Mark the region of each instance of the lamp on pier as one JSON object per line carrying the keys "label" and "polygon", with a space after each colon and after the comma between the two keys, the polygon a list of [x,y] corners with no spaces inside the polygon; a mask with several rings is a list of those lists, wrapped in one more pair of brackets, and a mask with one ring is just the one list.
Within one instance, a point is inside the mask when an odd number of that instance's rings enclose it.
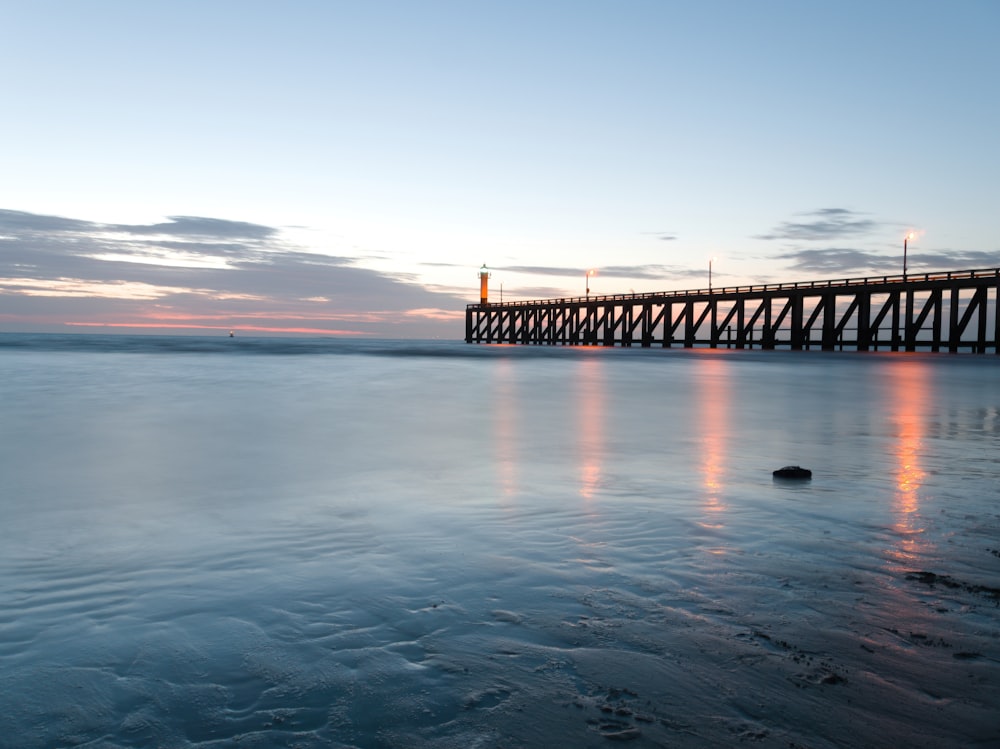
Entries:
{"label": "lamp on pier", "polygon": [[591,269],[586,272],[585,276],[586,286],[586,296],[589,297],[590,288],[589,283],[591,277],[596,274],[596,270]]}
{"label": "lamp on pier", "polygon": [[710,293],[712,290],[712,267],[713,263],[718,258],[713,256],[709,261],[708,282],[708,289]]}

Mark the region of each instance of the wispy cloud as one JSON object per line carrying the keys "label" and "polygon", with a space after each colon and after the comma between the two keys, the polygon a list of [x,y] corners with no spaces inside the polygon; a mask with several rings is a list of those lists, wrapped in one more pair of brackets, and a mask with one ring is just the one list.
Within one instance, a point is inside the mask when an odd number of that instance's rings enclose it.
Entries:
{"label": "wispy cloud", "polygon": [[911,252],[908,258],[908,267],[914,267],[927,268],[928,270],[973,269],[995,268],[1000,266],[1000,252],[952,250],[939,250],[932,252]]}
{"label": "wispy cloud", "polygon": [[[775,259],[789,261],[789,267],[794,270],[812,274],[841,276],[846,275],[860,276],[871,273],[880,274],[897,274],[902,272],[902,254],[886,255],[859,249],[845,248],[825,248],[821,249],[801,249],[774,255]],[[993,268],[1000,264],[1000,254],[981,251],[960,251],[939,250],[932,252],[911,252],[906,260],[909,272]]]}
{"label": "wispy cloud", "polygon": [[531,275],[552,276],[570,278],[585,274],[590,270],[594,270],[597,276],[605,277],[654,280],[686,275],[690,269],[664,265],[646,264],[644,265],[623,265],[603,266],[596,268],[545,266],[504,266],[493,269],[497,271],[504,271]]}
{"label": "wispy cloud", "polygon": [[565,277],[576,276],[585,273],[587,269],[581,268],[574,268],[551,266],[537,266],[510,265],[506,266],[502,266],[492,269],[495,271],[504,271],[514,273],[520,273],[533,275]]}
{"label": "wispy cloud", "polygon": [[677,268],[663,265],[637,265],[635,266],[607,266],[597,269],[598,274],[605,277],[654,280],[677,276]]}
{"label": "wispy cloud", "polygon": [[128,234],[157,234],[167,236],[177,236],[208,240],[230,239],[263,240],[274,238],[279,232],[276,228],[251,223],[212,218],[185,216],[170,216],[168,222],[149,225],[110,225],[108,229],[121,231]]}
{"label": "wispy cloud", "polygon": [[308,252],[287,242],[278,227],[206,217],[177,216],[149,225],[111,224],[0,209],[0,322],[25,330],[37,325],[74,324],[172,328],[209,328],[251,326],[253,330],[346,332],[345,321],[358,333],[395,336],[446,334],[441,310],[463,310],[467,300],[354,265],[355,259]]}
{"label": "wispy cloud", "polygon": [[804,220],[782,222],[769,232],[754,238],[765,240],[826,241],[862,236],[873,233],[881,227],[879,223],[860,214],[844,208],[824,208],[809,213],[799,214]]}
{"label": "wispy cloud", "polygon": [[[573,295],[567,293],[565,287],[535,286],[517,286],[512,288],[508,288],[506,298],[510,299],[514,298],[519,299],[552,299],[565,298]],[[581,290],[583,288],[581,279]]]}
{"label": "wispy cloud", "polygon": [[827,248],[823,249],[809,249],[797,250],[776,255],[776,259],[790,261],[790,269],[810,273],[827,274],[832,273],[838,275],[857,271],[890,270],[897,265],[895,259],[881,255],[856,249],[844,248]]}
{"label": "wispy cloud", "polygon": [[679,238],[672,232],[666,231],[653,231],[651,232],[643,232],[643,234],[648,235],[654,236],[658,239],[662,241],[675,241]]}

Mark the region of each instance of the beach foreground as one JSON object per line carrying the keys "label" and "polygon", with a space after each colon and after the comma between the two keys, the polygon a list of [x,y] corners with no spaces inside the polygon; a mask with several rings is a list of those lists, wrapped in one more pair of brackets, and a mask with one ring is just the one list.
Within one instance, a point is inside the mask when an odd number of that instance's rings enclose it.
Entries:
{"label": "beach foreground", "polygon": [[[0,555],[0,735],[17,747],[540,747],[544,746],[985,747],[1000,743],[1000,462],[1000,362],[982,358],[769,353],[573,351],[538,352],[445,344],[288,352],[164,351],[140,345],[130,352],[33,346],[0,350],[4,403],[0,481],[5,518]],[[791,463],[812,468],[809,481],[776,481],[771,471]]]}

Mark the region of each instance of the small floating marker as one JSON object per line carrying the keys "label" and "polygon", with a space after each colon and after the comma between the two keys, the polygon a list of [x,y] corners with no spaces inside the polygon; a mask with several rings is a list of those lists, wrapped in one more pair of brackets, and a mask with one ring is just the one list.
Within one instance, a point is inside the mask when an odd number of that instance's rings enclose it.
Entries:
{"label": "small floating marker", "polygon": [[774,478],[791,479],[811,479],[812,475],[811,470],[797,466],[786,466],[773,471]]}

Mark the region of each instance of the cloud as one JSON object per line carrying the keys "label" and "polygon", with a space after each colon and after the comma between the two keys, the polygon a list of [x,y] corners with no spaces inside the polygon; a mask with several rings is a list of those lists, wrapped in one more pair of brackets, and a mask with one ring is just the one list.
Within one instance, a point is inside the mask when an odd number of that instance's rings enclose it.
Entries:
{"label": "cloud", "polygon": [[[567,293],[565,287],[535,286],[519,286],[512,289],[508,289],[505,295],[505,299],[523,299],[525,300],[566,298],[574,295],[571,293]],[[499,292],[495,295],[499,300]]]}
{"label": "cloud", "polygon": [[452,321],[464,321],[465,317],[465,310],[449,310],[434,308],[424,308],[420,309],[412,309],[405,312],[406,316],[417,317],[435,320]]}
{"label": "cloud", "polygon": [[641,265],[639,266],[611,266],[599,268],[597,274],[607,277],[641,279],[654,280],[680,276],[690,273],[690,269],[663,265]]}
{"label": "cloud", "polygon": [[812,220],[782,222],[769,233],[756,236],[757,239],[768,240],[826,241],[867,235],[882,227],[878,222],[865,218],[860,218],[861,214],[842,208],[825,208],[800,215]]}
{"label": "cloud", "polygon": [[221,238],[262,240],[274,237],[279,231],[275,228],[251,223],[203,217],[181,216],[170,216],[168,222],[145,226],[141,225],[109,225],[110,229],[133,234],[154,234],[211,239]]}
{"label": "cloud", "polygon": [[925,268],[929,270],[958,270],[991,269],[1000,266],[1000,252],[949,250],[940,250],[936,252],[911,252],[908,257],[908,266]]}
{"label": "cloud", "polygon": [[648,235],[656,236],[658,240],[665,241],[675,241],[679,238],[671,232],[661,231],[655,231],[653,232],[643,232],[643,234]]}
{"label": "cloud", "polygon": [[35,214],[19,211],[0,209],[0,233],[35,233],[39,232],[52,233],[69,233],[87,230],[94,226],[89,222],[60,217]]}
{"label": "cloud", "polygon": [[[898,274],[902,272],[902,255],[884,255],[859,249],[834,247],[822,249],[801,249],[774,255],[774,259],[790,261],[790,268],[798,271],[836,276],[849,275],[861,276],[867,274]],[[1000,264],[1000,254],[982,251],[958,251],[941,250],[934,252],[910,252],[907,258],[908,269],[911,273],[920,270],[925,272],[993,268]]]}
{"label": "cloud", "polygon": [[164,266],[223,267],[231,259],[250,261],[282,249],[276,229],[247,223],[195,217],[176,217],[169,222],[145,226],[108,224],[0,209],[0,246],[4,254],[0,262],[34,268],[36,273],[87,273],[88,269],[103,268],[91,265],[90,260],[126,262]]}
{"label": "cloud", "polygon": [[[605,266],[592,269],[597,277],[605,277],[655,280],[687,274],[689,269],[663,265],[649,264],[645,265],[615,266]],[[590,268],[574,267],[528,266],[502,266],[491,270],[536,275],[565,277],[570,278],[585,275]]]}
{"label": "cloud", "polygon": [[784,253],[774,256],[777,259],[790,261],[790,267],[795,270],[813,273],[833,273],[837,275],[854,271],[883,269],[887,271],[902,265],[892,258],[857,249],[843,248],[828,248],[824,249],[805,249]]}
{"label": "cloud", "polygon": [[248,329],[276,332],[350,332],[393,337],[461,337],[463,329],[447,311],[463,312],[468,299],[354,265],[355,259],[308,252],[287,242],[277,227],[205,217],[177,216],[149,225],[107,224],[0,209],[0,321],[8,329],[42,330],[55,325],[109,325],[142,328],[233,328],[245,323]]}
{"label": "cloud", "polygon": [[499,271],[503,271],[533,275],[554,276],[564,277],[580,275],[585,273],[585,269],[579,268],[556,267],[546,266],[501,266],[490,270]]}

